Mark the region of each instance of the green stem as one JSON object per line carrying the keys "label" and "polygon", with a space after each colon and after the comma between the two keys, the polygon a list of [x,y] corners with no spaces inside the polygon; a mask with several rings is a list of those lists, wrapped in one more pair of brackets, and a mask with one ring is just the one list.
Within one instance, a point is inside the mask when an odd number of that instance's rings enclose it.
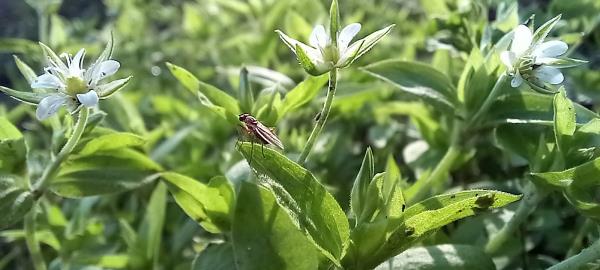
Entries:
{"label": "green stem", "polygon": [[485,247],[485,252],[492,255],[497,253],[504,245],[508,239],[514,237],[515,232],[518,228],[535,209],[541,200],[545,197],[547,193],[541,190],[537,189],[533,183],[528,182],[524,192],[525,192],[524,197],[513,216],[500,230],[491,237]]}
{"label": "green stem", "polygon": [[598,240],[589,247],[585,249],[580,253],[561,262],[547,269],[549,270],[560,270],[579,269],[583,266],[589,263],[600,259],[600,240]]}
{"label": "green stem", "polygon": [[573,242],[566,255],[567,258],[572,256],[574,255],[581,250],[582,246],[582,243],[584,238],[590,229],[591,230],[594,226],[594,222],[590,219],[586,218],[584,222],[581,226],[576,236],[573,241]]}
{"label": "green stem", "polygon": [[51,179],[55,176],[59,167],[62,163],[71,153],[77,144],[81,137],[84,131],[86,126],[89,113],[89,108],[83,106],[79,112],[79,116],[77,122],[74,127],[73,132],[62,149],[50,163],[45,169],[42,175],[38,180],[33,186],[33,190],[34,194],[41,195]]}
{"label": "green stem", "polygon": [[421,200],[427,193],[430,189],[424,187],[435,186],[447,179],[448,174],[452,168],[452,166],[460,156],[461,152],[460,141],[460,135],[462,132],[462,123],[458,120],[454,121],[454,122],[450,145],[446,152],[440,161],[436,166],[430,175],[426,178],[421,186],[423,187],[418,189],[414,195],[410,198],[409,203],[413,203]]}
{"label": "green stem", "polygon": [[498,79],[489,94],[484,101],[484,102],[477,112],[471,118],[467,127],[471,127],[472,125],[477,123],[480,119],[489,109],[499,95],[502,88],[501,86],[502,86],[507,79],[509,77],[505,74],[502,74]]}
{"label": "green stem", "polygon": [[310,153],[326,122],[328,117],[336,90],[337,86],[337,69],[332,69],[329,73],[329,85],[326,100],[324,106],[314,127],[304,148],[298,160],[299,165],[304,165],[307,157]]}
{"label": "green stem", "polygon": [[26,216],[24,222],[26,242],[35,270],[46,270],[46,267],[43,256],[42,257],[40,246],[35,234],[36,232],[35,227],[36,209],[35,205],[29,212]]}

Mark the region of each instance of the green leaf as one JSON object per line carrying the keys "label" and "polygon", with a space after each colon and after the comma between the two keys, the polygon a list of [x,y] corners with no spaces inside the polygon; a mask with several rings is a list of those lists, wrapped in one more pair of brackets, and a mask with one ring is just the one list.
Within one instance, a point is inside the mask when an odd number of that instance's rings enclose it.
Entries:
{"label": "green leaf", "polygon": [[19,130],[7,119],[3,117],[0,117],[0,172],[16,173],[25,167],[26,159],[26,148],[23,136]]}
{"label": "green leaf", "polygon": [[193,261],[192,270],[203,270],[207,269],[216,270],[228,270],[237,269],[234,256],[233,247],[231,243],[225,243],[223,244],[213,244],[209,246],[200,253],[198,255]]}
{"label": "green leaf", "polygon": [[203,183],[183,175],[170,172],[160,174],[162,178],[167,183],[169,190],[177,203],[188,216],[200,224],[206,230],[213,233],[217,233],[229,231],[231,226],[231,218],[230,218],[233,196],[233,190],[228,181],[223,178],[214,178],[209,185]]}
{"label": "green leaf", "polygon": [[30,84],[38,77],[31,67],[25,63],[21,61],[19,57],[15,55],[13,55],[17,67],[23,76],[28,82]]}
{"label": "green leaf", "polygon": [[374,161],[372,152],[371,148],[367,148],[359,171],[354,181],[351,193],[351,208],[357,222],[360,218],[365,202],[367,198],[367,193],[368,187],[375,174],[374,169]]}
{"label": "green leaf", "polygon": [[588,188],[600,184],[600,157],[593,160],[572,168],[563,171],[555,172],[533,173],[534,178],[543,183],[552,186],[559,188],[565,188],[571,185],[575,185],[582,188]]}
{"label": "green leaf", "polygon": [[317,96],[319,92],[328,80],[328,75],[322,75],[320,76],[310,76],[295,87],[286,94],[283,100],[282,109],[280,115],[281,117],[285,116],[288,112],[292,112],[313,100]]}
{"label": "green leaf", "polygon": [[50,189],[55,193],[64,197],[77,198],[81,197],[114,193],[126,191],[138,188],[155,180],[157,177],[156,173],[163,169],[148,157],[141,153],[131,149],[126,148],[108,151],[98,152],[92,155],[82,156],[73,156],[63,164],[56,178],[50,184]]}
{"label": "green leaf", "polygon": [[[515,124],[538,124],[550,126],[553,125],[553,96],[526,91],[515,90],[500,96],[490,109],[489,114],[490,124],[497,124],[506,123]],[[597,114],[578,104],[574,104],[577,119],[577,123],[586,123],[595,118],[600,118]]]}
{"label": "green leaf", "polygon": [[263,157],[263,149],[252,150],[256,146],[246,142],[239,146],[240,151],[257,173],[261,184],[270,189],[276,197],[277,201],[288,213],[301,230],[306,233],[323,254],[335,263],[338,264],[349,237],[349,225],[344,212],[331,194],[325,188],[308,170],[272,149],[265,147]]}
{"label": "green leaf", "polygon": [[36,105],[44,98],[50,95],[51,94],[45,93],[37,93],[24,91],[20,91],[14,90],[10,88],[2,86],[0,86],[0,91],[13,98],[22,102],[34,105]]}
{"label": "green leaf", "polygon": [[274,196],[267,189],[248,182],[242,182],[235,210],[233,228],[233,243],[238,269],[243,270],[255,270],[303,269],[310,270],[318,268],[319,260],[319,252],[304,234],[297,229],[297,221],[288,215],[284,209],[277,204]]}
{"label": "green leaf", "polygon": [[32,193],[19,185],[16,178],[6,175],[0,175],[0,214],[0,229],[3,229],[21,220],[29,211],[33,207],[34,201]]}
{"label": "green leaf", "polygon": [[387,241],[381,249],[379,254],[374,254],[371,262],[366,265],[382,263],[387,258],[403,251],[408,248],[414,243],[422,239],[434,231],[450,223],[463,218],[477,214],[485,210],[502,207],[508,204],[519,200],[521,196],[498,191],[484,190],[470,190],[455,193],[436,196],[420,202],[406,209],[403,216],[404,223],[395,231],[390,235]]}
{"label": "green leaf", "polygon": [[561,87],[560,93],[557,93],[554,97],[554,132],[557,145],[560,151],[566,152],[569,147],[570,138],[572,137],[575,132],[576,126],[576,117],[575,110],[573,104],[570,99],[567,98],[565,90]]}
{"label": "green leaf", "polygon": [[588,61],[576,59],[568,58],[555,58],[547,63],[548,66],[550,66],[558,68],[566,68],[579,66],[588,63]]}
{"label": "green leaf", "polygon": [[78,155],[84,156],[93,154],[97,152],[115,150],[123,148],[132,147],[137,147],[142,146],[146,143],[145,139],[137,135],[131,133],[121,132],[116,132],[114,133],[106,134],[93,139],[86,143],[83,147],[78,153]]}
{"label": "green leaf", "polygon": [[383,263],[376,268],[376,270],[460,270],[464,269],[477,270],[483,270],[496,269],[493,260],[480,248],[475,246],[465,245],[458,245],[445,244],[441,245],[431,246],[413,248],[409,249],[387,262]]}
{"label": "green leaf", "polygon": [[254,104],[254,96],[248,76],[248,71],[244,66],[240,72],[239,94],[239,98],[241,103],[241,110],[248,113],[253,113],[252,108]]}
{"label": "green leaf", "polygon": [[238,101],[222,90],[212,85],[203,82],[199,80],[190,72],[183,68],[170,63],[165,63],[171,72],[180,83],[194,95],[200,93],[208,99],[211,103],[223,108],[229,113],[237,116],[241,112],[239,106]]}
{"label": "green leaf", "polygon": [[455,104],[455,91],[449,78],[445,75],[432,67],[422,63],[398,60],[386,60],[369,65],[363,69],[373,76],[388,82],[396,88],[400,90],[417,96],[445,111],[453,111]]}
{"label": "green leaf", "polygon": [[561,14],[559,14],[542,25],[534,32],[532,46],[534,46],[543,42],[548,35],[549,33],[552,29],[557,24],[561,17]]}
{"label": "green leaf", "polygon": [[167,189],[165,183],[159,182],[153,192],[148,203],[141,230],[137,239],[141,241],[140,246],[145,248],[146,252],[146,258],[151,259],[160,254],[161,240],[162,232],[165,220],[166,204],[166,195]]}

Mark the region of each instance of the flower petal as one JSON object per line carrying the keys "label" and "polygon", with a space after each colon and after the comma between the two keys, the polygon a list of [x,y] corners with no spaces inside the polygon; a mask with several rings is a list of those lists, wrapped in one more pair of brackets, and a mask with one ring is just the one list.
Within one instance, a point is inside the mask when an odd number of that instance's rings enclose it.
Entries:
{"label": "flower petal", "polygon": [[361,29],[361,24],[359,23],[353,23],[348,25],[342,29],[337,40],[338,46],[339,51],[343,53],[348,47],[351,41]]}
{"label": "flower petal", "polygon": [[567,51],[568,47],[568,45],[564,42],[557,40],[552,40],[554,41],[550,41],[539,44],[541,45],[536,46],[532,53],[534,56],[539,57],[555,57],[559,56],[563,54]]}
{"label": "flower petal", "polygon": [[77,98],[81,104],[88,107],[92,107],[97,105],[99,100],[98,94],[93,90],[91,90],[84,94],[77,94]]}
{"label": "flower petal", "polygon": [[54,114],[59,110],[61,106],[65,105],[69,102],[71,98],[69,96],[61,94],[56,94],[43,98],[40,102],[36,110],[36,116],[40,121],[46,119]]}
{"label": "flower petal", "polygon": [[515,72],[515,73],[512,80],[511,81],[511,85],[513,88],[517,88],[518,87],[523,83],[523,79],[519,73],[520,72]]}
{"label": "flower petal", "polygon": [[97,67],[94,68],[94,74],[92,74],[92,85],[105,78],[112,75],[117,72],[120,67],[120,63],[118,61],[112,60],[105,60],[107,61],[100,62]]}
{"label": "flower petal", "polygon": [[367,52],[386,35],[388,34],[395,25],[391,25],[384,28],[374,32],[363,38],[355,42],[346,49],[341,56],[336,65],[339,68],[345,67],[351,64],[354,60],[358,58]]}
{"label": "flower petal", "polygon": [[48,73],[46,73],[39,76],[32,82],[31,87],[32,88],[37,89],[41,88],[46,89],[54,89],[58,90],[65,87],[64,86],[63,82],[56,76]]}
{"label": "flower petal", "polygon": [[535,74],[536,77],[545,82],[547,82],[551,84],[559,84],[563,82],[564,78],[563,74],[562,74],[558,68],[546,66],[542,66],[534,70]]}
{"label": "flower petal", "polygon": [[83,74],[83,61],[86,51],[82,47],[74,57],[69,64],[69,72],[71,76],[77,77],[81,77]]}
{"label": "flower petal", "polygon": [[309,45],[315,48],[320,48],[322,49],[326,47],[330,42],[330,38],[327,34],[325,29],[323,25],[317,25],[313,30],[310,35],[309,40]]}
{"label": "flower petal", "polygon": [[514,67],[514,65],[516,61],[516,55],[514,52],[508,51],[502,51],[500,55],[500,59],[505,66],[506,66],[509,71],[512,71]]}
{"label": "flower petal", "polygon": [[511,47],[511,51],[515,53],[518,57],[519,56],[527,50],[530,46],[532,42],[533,36],[531,29],[524,25],[519,25],[512,31],[514,31],[514,35]]}
{"label": "flower petal", "polygon": [[334,65],[330,62],[325,62],[320,51],[304,44],[298,43],[295,50],[297,58],[302,67],[310,74],[314,76],[318,76],[332,69]]}

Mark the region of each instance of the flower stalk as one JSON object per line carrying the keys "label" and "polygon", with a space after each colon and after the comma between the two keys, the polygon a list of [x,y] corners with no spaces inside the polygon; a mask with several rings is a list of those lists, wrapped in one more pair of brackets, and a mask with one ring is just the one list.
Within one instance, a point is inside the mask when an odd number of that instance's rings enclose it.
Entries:
{"label": "flower stalk", "polygon": [[479,108],[477,112],[471,118],[468,127],[471,127],[471,125],[476,124],[484,114],[488,111],[491,106],[496,100],[497,97],[499,97],[502,87],[508,78],[507,74],[503,73],[498,79],[489,94],[484,101],[484,103]]}
{"label": "flower stalk", "polygon": [[300,156],[297,162],[301,165],[304,165],[306,160],[312,149],[323,128],[326,123],[332,104],[335,94],[337,86],[337,69],[332,69],[329,73],[329,84],[325,103],[322,110],[319,115],[318,119]]}
{"label": "flower stalk", "polygon": [[[432,172],[426,179],[423,185],[424,187],[428,187],[433,185],[437,185],[446,179],[448,174],[451,170],[453,165],[460,156],[461,152],[460,141],[460,135],[462,132],[462,124],[460,120],[455,120],[454,123],[452,132],[450,145],[442,158],[436,166]],[[408,203],[413,203],[421,200],[426,194],[429,189],[421,188],[412,197]]]}
{"label": "flower stalk", "polygon": [[81,138],[87,124],[89,113],[89,108],[84,106],[80,110],[78,119],[74,127],[73,132],[61,150],[44,170],[42,176],[38,180],[33,186],[33,192],[39,196],[43,193],[49,182],[56,174],[60,165],[61,165],[63,161],[67,159]]}
{"label": "flower stalk", "polygon": [[485,252],[488,254],[496,254],[509,238],[513,237],[515,232],[519,227],[536,208],[539,203],[546,197],[547,192],[537,188],[534,184],[529,181],[524,192],[524,197],[521,202],[512,218],[495,234],[491,237],[485,247]]}
{"label": "flower stalk", "polygon": [[600,259],[600,240],[596,240],[591,246],[585,249],[580,253],[565,260],[547,269],[549,270],[560,270],[579,269],[585,265]]}

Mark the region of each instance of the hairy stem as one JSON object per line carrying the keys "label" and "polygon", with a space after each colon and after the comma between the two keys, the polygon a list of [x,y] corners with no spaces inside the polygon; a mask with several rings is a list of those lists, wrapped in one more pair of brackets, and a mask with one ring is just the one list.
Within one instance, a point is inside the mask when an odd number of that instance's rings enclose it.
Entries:
{"label": "hairy stem", "polygon": [[460,156],[461,152],[460,141],[460,135],[462,132],[462,123],[458,120],[454,121],[454,122],[450,145],[442,158],[436,166],[430,175],[427,177],[422,185],[423,188],[419,188],[414,195],[410,198],[409,203],[413,203],[421,200],[428,193],[429,189],[424,187],[428,187],[432,185],[437,185],[444,181],[447,177],[453,165]]}
{"label": "hairy stem", "polygon": [[585,249],[580,253],[565,260],[547,269],[549,270],[562,270],[579,269],[585,265],[600,259],[600,240],[596,240],[591,246]]}
{"label": "hairy stem", "polygon": [[40,246],[35,234],[36,230],[35,231],[36,206],[34,206],[25,217],[24,224],[26,242],[35,270],[46,270],[46,267],[43,256],[42,257]]}
{"label": "hairy stem", "polygon": [[42,175],[38,180],[33,186],[33,190],[34,194],[39,194],[43,193],[50,180],[54,177],[57,172],[59,167],[62,163],[71,153],[77,144],[81,137],[84,131],[86,126],[89,113],[89,108],[83,106],[80,111],[78,119],[75,125],[72,133],[66,143],[60,151],[56,156],[45,169]]}
{"label": "hairy stem", "polygon": [[498,79],[495,84],[493,88],[488,95],[479,109],[470,119],[469,123],[466,127],[471,127],[471,125],[476,124],[480,119],[489,109],[494,102],[497,97],[499,96],[501,87],[504,84],[508,77],[506,74],[502,74]]}
{"label": "hairy stem", "polygon": [[547,193],[541,190],[537,189],[533,183],[529,182],[525,188],[525,193],[523,198],[515,213],[509,221],[496,233],[491,237],[485,247],[485,252],[489,254],[496,254],[506,242],[510,238],[514,237],[515,232],[518,228],[535,209],[541,200],[545,197]]}
{"label": "hairy stem", "polygon": [[329,85],[326,100],[324,106],[314,127],[304,148],[298,160],[299,165],[304,165],[306,160],[312,149],[323,128],[326,123],[331,107],[333,99],[334,98],[337,86],[337,69],[332,69],[329,73]]}

